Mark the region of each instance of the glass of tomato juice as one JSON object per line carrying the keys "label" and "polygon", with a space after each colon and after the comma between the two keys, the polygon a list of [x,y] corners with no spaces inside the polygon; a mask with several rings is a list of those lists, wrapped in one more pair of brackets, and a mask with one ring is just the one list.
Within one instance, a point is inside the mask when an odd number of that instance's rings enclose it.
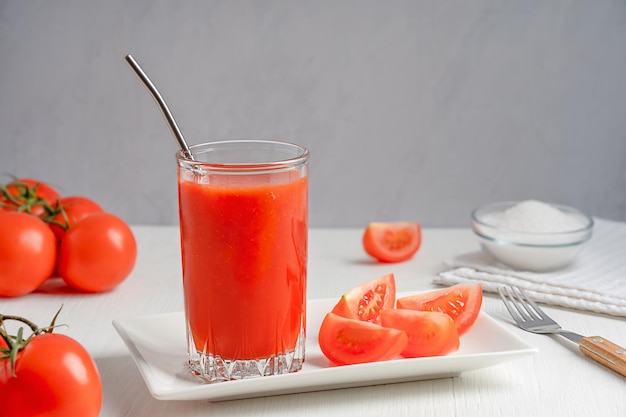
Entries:
{"label": "glass of tomato juice", "polygon": [[189,147],[194,159],[185,158],[181,152],[177,153],[178,190],[183,279],[188,355],[191,371],[209,382],[214,382],[296,372],[301,369],[305,357],[307,248],[308,220],[308,150],[298,145],[284,142],[260,140],[230,140],[200,144]]}

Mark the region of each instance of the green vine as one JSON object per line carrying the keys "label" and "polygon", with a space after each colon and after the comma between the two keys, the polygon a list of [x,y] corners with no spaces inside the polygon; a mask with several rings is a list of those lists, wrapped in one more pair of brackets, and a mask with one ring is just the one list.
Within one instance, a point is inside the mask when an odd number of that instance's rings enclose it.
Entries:
{"label": "green vine", "polygon": [[[60,205],[58,201],[52,206],[49,202],[38,195],[37,191],[40,184],[36,184],[32,186],[19,180],[14,178],[10,183],[0,185],[0,207],[12,211],[23,212],[34,215],[33,210],[40,207],[43,209],[43,213],[38,216],[45,222],[49,224],[53,224],[59,227],[64,231],[68,229],[69,221],[65,208]],[[54,218],[60,213],[64,221],[60,222]]]}
{"label": "green vine", "polygon": [[[54,316],[49,326],[41,328],[37,326],[34,322],[20,316],[0,314],[0,336],[4,341],[7,347],[0,347],[0,359],[9,359],[11,366],[12,376],[16,378],[15,367],[15,363],[19,352],[23,350],[33,338],[39,335],[47,333],[52,333],[56,325],[57,318],[60,313],[63,306],[61,306]],[[5,327],[5,321],[18,321],[26,325],[30,329],[31,333],[27,338],[24,338],[24,327],[19,327],[16,335],[9,335]]]}

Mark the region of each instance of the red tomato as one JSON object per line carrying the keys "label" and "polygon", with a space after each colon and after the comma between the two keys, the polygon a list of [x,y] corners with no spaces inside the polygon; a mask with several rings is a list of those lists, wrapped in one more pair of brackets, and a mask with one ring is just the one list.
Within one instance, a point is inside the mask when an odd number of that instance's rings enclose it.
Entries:
{"label": "red tomato", "polygon": [[136,242],[132,232],[127,224],[119,218],[109,213],[94,213],[82,219],[69,229],[61,241],[58,262],[57,271],[67,284],[78,290],[86,292],[101,292],[110,290],[122,282],[132,271],[136,258],[137,251]]}
{"label": "red tomato", "polygon": [[21,212],[0,212],[0,297],[13,297],[23,295],[35,290],[53,273],[56,259],[56,241],[52,232],[42,220],[29,214]]}
{"label": "red tomato", "polygon": [[405,261],[411,258],[418,250],[421,244],[421,226],[417,223],[405,223],[372,223],[367,226],[363,236],[363,245],[366,253],[380,261],[389,263]]}
{"label": "red tomato", "polygon": [[98,417],[102,401],[102,384],[96,365],[86,350],[74,339],[60,334],[44,333],[33,337],[17,355],[15,362],[15,377],[13,374],[9,357],[0,357],[0,415],[27,417],[41,416],[54,417]]}
{"label": "red tomato", "polygon": [[44,183],[37,180],[24,178],[14,180],[5,185],[0,196],[0,208],[11,211],[25,211],[37,216],[42,216],[46,214],[46,206],[50,208],[55,206],[61,195],[52,187]]}
{"label": "red tomato", "polygon": [[479,283],[473,282],[468,282],[441,289],[418,294],[397,299],[397,309],[408,309],[426,311],[442,312],[447,314],[453,319],[459,335],[464,334],[475,322],[480,312],[483,296],[482,287]]}
{"label": "red tomato", "polygon": [[94,201],[88,198],[80,196],[73,196],[69,197],[60,198],[57,208],[57,213],[51,220],[53,221],[49,225],[58,240],[61,240],[67,229],[73,226],[76,222],[89,215],[95,213],[103,212],[103,209]]}
{"label": "red tomato", "polygon": [[345,318],[329,312],[323,320],[319,333],[319,344],[323,353],[331,362],[342,365],[388,360],[393,358],[406,348],[408,340],[405,332],[397,329],[383,327],[375,324],[353,319]]}
{"label": "red tomato", "polygon": [[383,326],[405,331],[408,337],[408,342],[406,347],[400,354],[404,357],[414,358],[415,357],[442,356],[458,350],[460,343],[459,336],[454,323],[451,317],[444,313],[397,309],[389,309],[381,311],[381,321]]}
{"label": "red tomato", "polygon": [[343,295],[332,311],[333,313],[346,318],[356,319],[367,322],[378,323],[380,311],[387,308],[393,308],[395,304],[396,290],[394,274],[388,274],[357,286]]}

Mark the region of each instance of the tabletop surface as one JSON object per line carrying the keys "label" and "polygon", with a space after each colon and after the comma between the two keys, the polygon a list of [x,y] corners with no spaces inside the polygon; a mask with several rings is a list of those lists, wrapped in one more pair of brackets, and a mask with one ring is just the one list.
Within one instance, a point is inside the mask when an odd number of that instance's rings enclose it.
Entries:
{"label": "tabletop surface", "polygon": [[[136,417],[230,415],[271,416],[342,416],[347,415],[370,416],[524,416],[533,415],[570,416],[626,416],[626,379],[583,356],[574,344],[559,337],[530,334],[515,327],[500,300],[491,294],[485,294],[482,310],[520,338],[538,349],[537,354],[483,369],[464,373],[457,377],[219,402],[195,401],[162,401],[152,397],[130,353],[112,325],[113,319],[182,311],[183,301],[178,228],[165,226],[133,226],[138,245],[138,259],[133,273],[112,292],[100,294],[80,294],[69,292],[59,279],[51,279],[37,292],[20,298],[0,300],[1,312],[25,316],[42,325],[48,323],[61,304],[63,308],[57,323],[68,324],[58,331],[74,338],[84,345],[95,360],[102,378],[104,398],[101,417],[131,416]],[[412,260],[396,264],[379,264],[368,258],[361,246],[361,229],[312,229],[309,236],[308,299],[337,298],[344,292],[361,283],[390,272],[394,273],[398,292],[434,289],[433,278],[446,267],[441,262],[448,257],[480,249],[470,229],[450,228],[423,229],[422,247]],[[623,346],[626,342],[626,321],[618,318],[546,306],[545,310],[565,328],[586,335],[601,335]]]}

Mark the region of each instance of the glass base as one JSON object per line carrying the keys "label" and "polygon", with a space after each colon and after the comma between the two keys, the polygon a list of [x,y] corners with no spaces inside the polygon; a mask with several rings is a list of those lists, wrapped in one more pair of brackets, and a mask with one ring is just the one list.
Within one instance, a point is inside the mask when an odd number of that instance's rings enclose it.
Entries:
{"label": "glass base", "polygon": [[236,360],[224,359],[219,356],[196,351],[189,354],[189,365],[191,372],[198,376],[206,382],[211,383],[222,382],[232,380],[246,379],[297,372],[301,369],[304,362],[305,352],[305,339],[304,332],[301,332],[298,338],[295,349],[265,358],[249,360]]}

